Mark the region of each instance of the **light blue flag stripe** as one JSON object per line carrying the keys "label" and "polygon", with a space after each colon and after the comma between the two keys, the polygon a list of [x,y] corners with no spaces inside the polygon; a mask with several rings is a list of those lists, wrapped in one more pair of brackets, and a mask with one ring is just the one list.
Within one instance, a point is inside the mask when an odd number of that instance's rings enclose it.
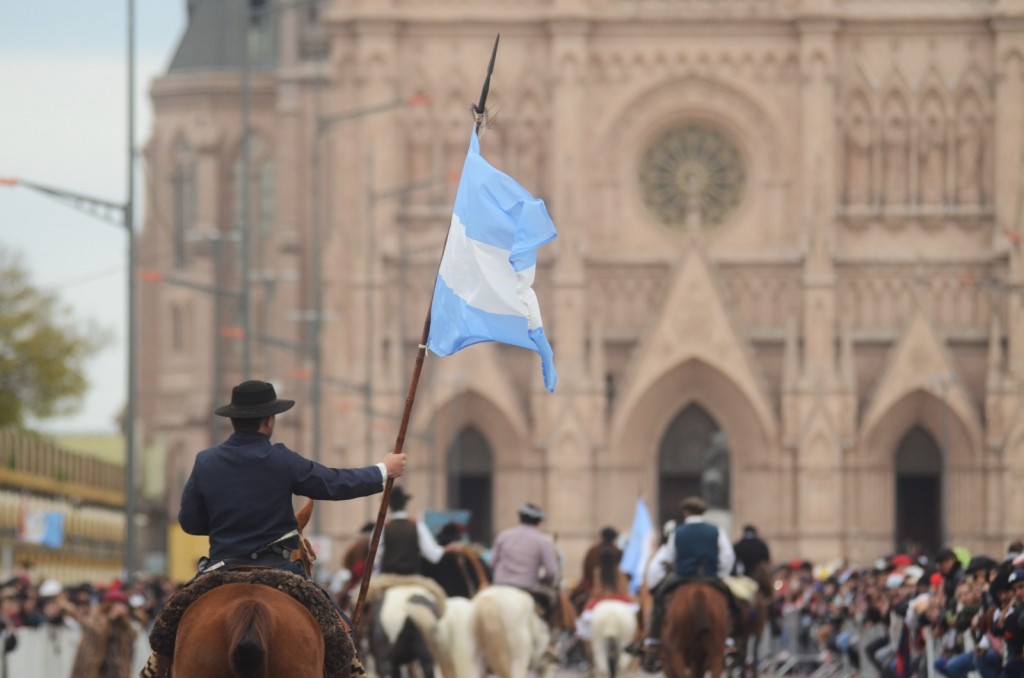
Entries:
{"label": "light blue flag stripe", "polygon": [[64,537],[64,514],[57,512],[47,512],[44,519],[45,527],[41,542],[44,545],[50,548],[59,548],[63,545]]}
{"label": "light blue flag stripe", "polygon": [[455,202],[454,212],[466,227],[467,237],[509,251],[512,266],[517,272],[535,264],[537,248],[555,239],[557,232],[542,200],[535,198],[512,178],[489,164],[479,153],[479,141],[474,127]]}
{"label": "light blue flag stripe", "polygon": [[637,500],[634,517],[628,541],[619,565],[619,569],[630,576],[631,581],[630,590],[634,596],[642,585],[645,573],[644,569],[651,552],[654,527],[646,504],[642,498]]}
{"label": "light blue flag stripe", "polygon": [[474,129],[458,190],[448,240],[437,279],[431,310],[431,325],[427,346],[437,355],[446,356],[475,343],[497,341],[536,351],[541,357],[545,387],[552,392],[557,382],[552,350],[543,330],[539,306],[532,285],[534,280],[537,248],[556,237],[557,233],[542,200],[535,199],[509,176],[491,167],[479,154],[479,142]]}

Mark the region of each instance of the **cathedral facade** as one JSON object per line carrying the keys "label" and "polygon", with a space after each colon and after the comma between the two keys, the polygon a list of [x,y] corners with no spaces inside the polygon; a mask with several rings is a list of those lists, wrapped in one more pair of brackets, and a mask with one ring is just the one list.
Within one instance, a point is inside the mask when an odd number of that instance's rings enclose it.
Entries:
{"label": "cathedral facade", "polygon": [[[673,517],[681,497],[703,493],[734,538],[744,523],[756,524],[779,558],[871,560],[898,549],[954,545],[998,555],[1021,530],[1017,517],[1024,513],[1024,328],[1023,289],[1024,3],[1020,0],[519,0],[333,0],[314,5],[191,0],[189,26],[165,76],[153,83],[154,133],[147,146],[147,214],[140,252],[144,279],[140,314],[142,431],[167,449],[170,521],[196,452],[227,435],[210,413],[246,375],[270,380],[299,406],[279,419],[275,438],[308,456],[339,467],[371,464],[393,447],[473,122],[468,109],[479,95],[495,34],[501,34],[480,152],[546,202],[560,235],[539,253],[536,288],[561,380],[553,396],[545,391],[535,353],[486,343],[445,358],[427,355],[405,446],[411,463],[402,484],[415,496],[411,509],[466,509],[473,537],[488,542],[526,500],[539,503],[571,564],[605,524],[628,530],[637,498],[645,499],[657,521]],[[377,511],[374,502],[320,506],[318,532],[341,543]]]}

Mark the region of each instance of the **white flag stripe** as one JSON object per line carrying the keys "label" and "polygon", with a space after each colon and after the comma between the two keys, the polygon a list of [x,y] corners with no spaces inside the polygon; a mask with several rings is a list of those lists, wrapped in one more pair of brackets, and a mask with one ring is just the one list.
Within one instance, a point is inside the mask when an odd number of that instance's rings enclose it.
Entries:
{"label": "white flag stripe", "polygon": [[509,261],[510,251],[469,238],[464,225],[457,215],[453,215],[447,243],[440,266],[439,275],[458,297],[474,308],[491,313],[523,317],[527,319],[528,329],[535,329],[542,326],[539,304],[532,288],[536,270],[535,266],[516,272]]}

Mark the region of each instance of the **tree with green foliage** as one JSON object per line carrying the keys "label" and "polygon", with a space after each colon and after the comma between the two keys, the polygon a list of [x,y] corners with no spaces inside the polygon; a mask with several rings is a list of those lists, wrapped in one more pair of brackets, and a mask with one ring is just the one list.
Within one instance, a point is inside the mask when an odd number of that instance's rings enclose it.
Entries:
{"label": "tree with green foliage", "polygon": [[54,293],[41,290],[33,285],[19,255],[0,246],[0,428],[11,426],[23,427],[28,416],[43,419],[73,412],[78,408],[88,386],[83,362],[99,348],[103,339],[102,333],[94,326],[80,326],[72,317],[69,309],[61,305]]}

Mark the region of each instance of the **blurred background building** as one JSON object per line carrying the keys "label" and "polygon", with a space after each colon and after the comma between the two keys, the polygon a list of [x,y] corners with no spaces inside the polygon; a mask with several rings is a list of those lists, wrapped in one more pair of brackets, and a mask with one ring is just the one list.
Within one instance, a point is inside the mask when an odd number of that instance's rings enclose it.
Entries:
{"label": "blurred background building", "polygon": [[108,581],[122,575],[124,532],[124,496],[123,439],[119,436],[75,436],[53,440],[33,434],[7,429],[0,432],[0,568],[6,573],[23,573],[35,579],[50,578],[69,583]]}
{"label": "blurred background building", "polygon": [[[166,74],[151,86],[155,132],[146,147],[146,223],[140,241],[140,417],[146,442],[167,451],[164,523],[173,534],[179,494],[197,452],[228,434],[212,411],[247,376],[267,379],[300,404],[278,420],[277,440],[329,465],[372,464],[392,447],[471,129],[469,105],[477,99],[495,33],[501,35],[483,155],[546,201],[561,235],[541,253],[536,286],[561,377],[555,395],[544,392],[536,354],[496,345],[478,345],[444,360],[429,356],[413,415],[406,486],[415,497],[412,509],[471,509],[471,535],[484,541],[515,521],[515,506],[527,500],[541,504],[565,554],[575,563],[601,524],[627,525],[639,495],[665,520],[685,494],[703,493],[725,525],[757,524],[777,553],[821,560],[843,555],[862,562],[916,544],[932,552],[947,542],[999,554],[1022,513],[1024,317],[1021,307],[1022,157],[1024,150],[1024,1],[722,0],[346,0],[316,2],[189,0],[189,26]],[[343,542],[377,509],[370,500],[318,507],[318,533]]]}

